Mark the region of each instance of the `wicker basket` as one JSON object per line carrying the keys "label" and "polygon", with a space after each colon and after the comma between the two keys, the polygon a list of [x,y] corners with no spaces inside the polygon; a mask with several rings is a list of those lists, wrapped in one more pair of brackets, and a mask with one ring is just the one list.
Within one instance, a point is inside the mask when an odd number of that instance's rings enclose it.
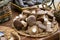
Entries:
{"label": "wicker basket", "polygon": [[12,12],[11,11],[10,4],[12,3],[8,3],[8,4],[0,8],[0,24],[6,21],[10,20]]}
{"label": "wicker basket", "polygon": [[53,29],[53,32],[52,33],[44,32],[39,34],[33,35],[26,34],[25,32],[21,30],[19,31],[17,31],[20,35],[30,37],[46,37],[51,35],[58,31],[58,22]]}
{"label": "wicker basket", "polygon": [[39,8],[37,7],[44,9],[49,10],[53,7],[48,7],[48,5],[46,4],[42,4],[36,5],[29,7],[25,7],[23,8],[11,2],[11,6],[13,10],[19,11],[21,13],[23,10],[28,9]]}
{"label": "wicker basket", "polygon": [[[44,37],[54,34],[57,30],[58,32],[58,23],[55,24],[57,25],[54,25],[53,29],[52,27],[53,31],[54,32],[48,33],[49,32],[44,32],[34,35],[30,35],[25,32],[26,31],[20,30],[18,31],[14,26],[13,24],[13,26],[17,31],[19,34],[24,36],[31,37]],[[28,14],[31,15],[36,15],[34,14]],[[32,9],[33,11],[33,8]],[[46,10],[46,9],[45,8],[45,10]]]}
{"label": "wicker basket", "polygon": [[12,9],[16,9],[21,12],[23,11],[21,10],[28,9],[37,8],[38,5],[36,5],[29,7],[25,7],[23,8],[11,2],[12,8]]}

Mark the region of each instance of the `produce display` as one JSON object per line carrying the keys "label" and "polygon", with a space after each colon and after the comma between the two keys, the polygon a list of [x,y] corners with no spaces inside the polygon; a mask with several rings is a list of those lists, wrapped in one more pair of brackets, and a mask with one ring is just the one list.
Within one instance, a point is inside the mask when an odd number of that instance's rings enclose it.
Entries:
{"label": "produce display", "polygon": [[23,10],[21,14],[18,15],[20,16],[16,16],[13,21],[13,23],[14,27],[18,30],[21,35],[29,36],[34,37],[41,37],[46,36],[57,31],[58,29],[58,24],[56,20],[55,19],[54,15],[52,14],[54,14],[53,10],[48,10],[50,11],[46,10],[43,10],[39,8],[35,8],[37,9],[31,9]]}
{"label": "produce display", "polygon": [[58,40],[58,38],[55,38],[59,35],[60,31],[59,29],[60,29],[59,25],[60,27],[59,22],[60,24],[60,1],[59,3],[55,3],[56,0],[0,0],[0,40],[41,40],[39,39],[43,40],[47,39],[48,40],[52,40],[50,39],[55,40],[55,39]]}

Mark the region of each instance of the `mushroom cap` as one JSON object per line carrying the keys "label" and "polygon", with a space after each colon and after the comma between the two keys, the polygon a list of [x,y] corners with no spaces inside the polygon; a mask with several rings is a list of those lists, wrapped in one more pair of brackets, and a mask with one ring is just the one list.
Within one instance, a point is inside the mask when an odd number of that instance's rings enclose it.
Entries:
{"label": "mushroom cap", "polygon": [[36,21],[36,17],[34,15],[30,15],[27,19],[27,23],[30,25],[34,25]]}
{"label": "mushroom cap", "polygon": [[15,20],[13,24],[14,24],[15,28],[18,30],[22,29],[23,25],[24,26],[20,21],[16,20]]}

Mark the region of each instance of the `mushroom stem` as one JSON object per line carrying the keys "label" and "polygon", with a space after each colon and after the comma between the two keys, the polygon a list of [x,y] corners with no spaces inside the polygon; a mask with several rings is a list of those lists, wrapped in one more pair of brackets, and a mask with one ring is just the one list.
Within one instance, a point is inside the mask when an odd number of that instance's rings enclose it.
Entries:
{"label": "mushroom stem", "polygon": [[48,32],[52,32],[53,31],[51,27],[52,27],[52,23],[47,19],[49,18],[44,15],[44,22],[46,26],[46,31]]}
{"label": "mushroom stem", "polygon": [[52,26],[51,22],[47,21],[47,27],[46,31],[48,32],[52,32],[53,31],[51,27],[52,27]]}
{"label": "mushroom stem", "polygon": [[25,28],[27,25],[27,23],[25,21],[21,21],[21,22],[24,26]]}

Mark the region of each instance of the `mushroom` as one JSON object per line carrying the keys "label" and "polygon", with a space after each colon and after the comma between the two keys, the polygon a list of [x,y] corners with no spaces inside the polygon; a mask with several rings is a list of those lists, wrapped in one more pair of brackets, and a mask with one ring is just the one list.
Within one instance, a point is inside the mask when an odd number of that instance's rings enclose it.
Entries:
{"label": "mushroom", "polygon": [[25,26],[20,22],[21,21],[15,20],[13,23],[16,29],[18,30],[23,29],[21,28]]}
{"label": "mushroom", "polygon": [[26,22],[22,20],[21,23],[25,26],[23,27],[27,27],[27,23]]}
{"label": "mushroom", "polygon": [[57,23],[55,19],[57,18],[53,17],[53,24],[56,24]]}
{"label": "mushroom", "polygon": [[27,18],[24,20],[27,21]]}
{"label": "mushroom", "polygon": [[33,34],[37,34],[38,32],[38,27],[35,25],[33,25],[30,29],[30,26],[26,32],[32,35]]}
{"label": "mushroom", "polygon": [[20,14],[19,16],[20,20],[24,20],[27,16],[26,15]]}
{"label": "mushroom", "polygon": [[18,19],[18,21],[19,19],[20,21],[19,16],[16,16],[13,20],[14,21]]}
{"label": "mushroom", "polygon": [[57,21],[56,23],[55,17],[53,17],[52,26],[52,28],[56,25]]}
{"label": "mushroom", "polygon": [[23,14],[24,13],[30,14],[31,12],[28,10],[23,10]]}
{"label": "mushroom", "polygon": [[47,26],[46,24],[47,28],[46,31],[48,32],[52,32],[54,30],[50,27],[52,27],[52,23],[48,21],[47,22]]}
{"label": "mushroom", "polygon": [[27,19],[27,23],[31,26],[35,24],[36,20],[36,17],[34,15],[30,15]]}
{"label": "mushroom", "polygon": [[44,22],[44,24],[47,25],[48,17],[49,16],[45,15],[43,16]]}
{"label": "mushroom", "polygon": [[46,26],[42,24],[42,22],[41,21],[37,21],[36,24],[39,28],[46,30]]}
{"label": "mushroom", "polygon": [[49,11],[45,11],[45,14],[46,12],[48,16],[53,17],[54,17],[53,13]]}
{"label": "mushroom", "polygon": [[52,23],[49,21],[47,16],[44,16],[44,22],[46,26],[46,31],[48,32],[52,32],[53,31],[51,27],[52,27]]}
{"label": "mushroom", "polygon": [[27,27],[27,23],[26,22],[22,20],[22,21],[15,20],[14,23],[15,28],[19,30]]}
{"label": "mushroom", "polygon": [[32,10],[32,14],[36,14],[36,11],[34,10]]}
{"label": "mushroom", "polygon": [[41,15],[46,13],[42,10],[37,10],[37,14]]}

